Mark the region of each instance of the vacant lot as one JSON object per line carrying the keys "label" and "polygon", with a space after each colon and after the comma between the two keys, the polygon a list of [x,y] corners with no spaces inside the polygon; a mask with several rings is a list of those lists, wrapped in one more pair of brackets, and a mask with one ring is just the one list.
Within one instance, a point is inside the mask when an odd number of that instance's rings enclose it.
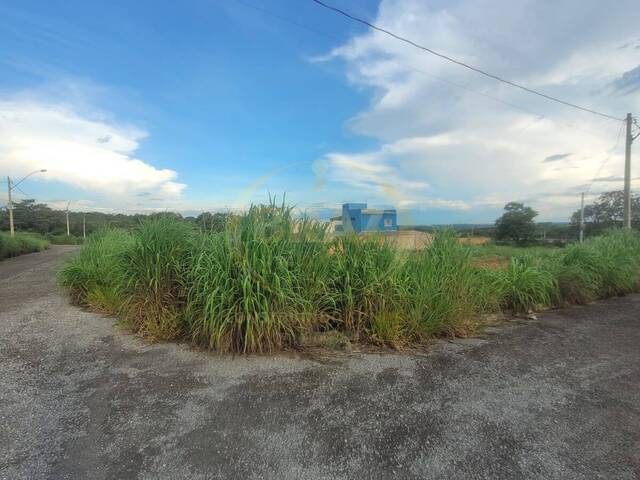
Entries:
{"label": "vacant lot", "polygon": [[640,233],[621,229],[565,249],[528,249],[497,264],[486,264],[486,256],[472,257],[484,247],[462,245],[451,231],[437,232],[430,243],[417,251],[406,251],[385,240],[386,236],[352,235],[328,239],[325,224],[292,215],[292,208],[273,204],[257,205],[227,221],[221,231],[205,231],[167,214],[151,218],[132,231],[106,230],[89,238],[79,255],[65,264],[59,278],[77,303],[95,311],[117,315],[132,331],[157,340],[186,340],[198,346],[222,352],[272,352],[303,345],[310,336],[329,334],[343,342],[365,342],[397,348],[418,344],[440,336],[466,336],[476,333],[484,315],[504,311],[523,313],[637,292],[640,288]]}
{"label": "vacant lot", "polygon": [[176,479],[234,478],[323,479],[383,478],[412,479],[592,479],[636,479],[640,473],[640,296],[635,295],[541,315],[538,320],[506,324],[485,338],[435,343],[427,355],[353,354],[326,359],[290,355],[235,357],[200,353],[176,344],[150,344],[114,328],[112,319],[75,308],[55,285],[54,270],[71,247],[53,246],[50,250],[0,263],[0,478],[33,480],[73,478]]}

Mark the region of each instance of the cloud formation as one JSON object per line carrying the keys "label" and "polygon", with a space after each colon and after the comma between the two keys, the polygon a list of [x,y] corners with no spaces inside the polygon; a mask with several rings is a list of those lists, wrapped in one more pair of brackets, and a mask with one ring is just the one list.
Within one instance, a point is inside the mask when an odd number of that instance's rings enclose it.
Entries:
{"label": "cloud formation", "polygon": [[39,180],[47,179],[61,182],[87,193],[96,193],[110,200],[113,205],[125,205],[134,198],[151,194],[166,199],[178,199],[186,185],[175,181],[177,172],[167,169],[159,169],[135,157],[140,141],[146,137],[146,132],[136,128],[80,114],[68,105],[25,99],[0,99],[0,170],[14,176],[20,176],[37,169],[46,168],[48,173]]}
{"label": "cloud formation", "polygon": [[572,153],[564,153],[562,154],[557,154],[551,155],[547,157],[542,161],[544,162],[550,162],[559,161],[564,159],[572,155]]}
{"label": "cloud formation", "polygon": [[[505,86],[374,31],[368,31],[337,47],[326,57],[344,60],[349,81],[372,92],[370,106],[349,121],[351,131],[379,140],[380,147],[363,152],[331,152],[322,160],[328,163],[327,177],[378,193],[380,199],[407,205],[425,206],[438,200],[444,207],[495,208],[515,199],[528,199],[548,218],[564,218],[575,208],[575,188],[589,183],[606,159],[602,177],[620,173],[623,143],[619,137],[622,124],[579,112]],[[417,0],[382,0],[373,23],[460,60],[568,101],[623,117],[627,110],[640,112],[640,97],[633,88],[638,64],[637,50],[619,45],[635,45],[640,12],[627,0],[615,10],[597,1],[570,0],[546,9],[529,0],[476,2],[469,0],[433,3]],[[558,194],[545,197],[541,192],[551,190]]]}

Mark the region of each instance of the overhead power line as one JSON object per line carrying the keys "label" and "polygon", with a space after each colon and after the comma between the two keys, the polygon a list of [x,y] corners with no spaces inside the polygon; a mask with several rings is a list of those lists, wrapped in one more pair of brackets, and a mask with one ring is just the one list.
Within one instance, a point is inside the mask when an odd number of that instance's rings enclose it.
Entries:
{"label": "overhead power line", "polygon": [[592,180],[586,189],[585,194],[589,194],[590,191],[593,185],[597,180],[601,172],[612,156],[617,148],[618,147],[622,132],[624,128],[624,124],[621,124],[618,133],[614,146],[609,150],[609,154],[607,156],[600,165],[600,166]]}
{"label": "overhead power line", "polygon": [[481,74],[487,77],[549,100],[586,112],[613,120],[622,121],[623,119],[594,110],[554,97],[501,77],[448,56],[432,49],[419,44],[407,38],[380,27],[334,6],[328,4],[320,0],[310,0],[322,7],[344,16],[356,22],[360,23],[410,45],[453,63]]}
{"label": "overhead power line", "polygon": [[[596,132],[584,129],[568,122],[555,119],[551,119],[546,115],[540,113],[492,95],[469,87],[431,73],[392,59],[386,59],[391,63],[419,74],[427,76],[441,82],[468,92],[491,100],[532,115],[536,117],[534,121],[539,121],[543,119],[550,119],[555,123],[560,124],[578,131],[596,136],[601,136],[601,132]],[[258,6],[254,5],[243,0],[234,0],[239,4],[281,21],[323,37],[339,40],[343,40],[339,36],[316,29]],[[621,120],[615,118],[616,123]],[[611,117],[606,119],[610,121]]]}

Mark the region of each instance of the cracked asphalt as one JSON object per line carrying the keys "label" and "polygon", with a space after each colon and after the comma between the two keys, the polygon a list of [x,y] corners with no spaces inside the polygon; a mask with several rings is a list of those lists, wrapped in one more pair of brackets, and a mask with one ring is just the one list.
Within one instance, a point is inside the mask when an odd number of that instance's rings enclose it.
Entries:
{"label": "cracked asphalt", "polygon": [[54,246],[49,250],[0,262],[0,478],[8,479],[432,479],[640,479],[640,296],[634,295],[542,314],[534,321],[505,322],[482,338],[436,343],[425,354],[355,353],[316,357],[293,354],[243,357],[222,356],[196,351],[185,345],[151,344],[118,329],[112,319],[73,307],[55,282],[56,267],[75,247]]}

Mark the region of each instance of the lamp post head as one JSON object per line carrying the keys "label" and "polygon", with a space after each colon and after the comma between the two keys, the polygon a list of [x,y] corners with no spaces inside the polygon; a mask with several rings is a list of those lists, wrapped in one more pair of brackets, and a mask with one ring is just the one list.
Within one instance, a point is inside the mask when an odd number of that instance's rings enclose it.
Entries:
{"label": "lamp post head", "polygon": [[41,169],[40,172],[43,173],[47,172],[47,169]]}

